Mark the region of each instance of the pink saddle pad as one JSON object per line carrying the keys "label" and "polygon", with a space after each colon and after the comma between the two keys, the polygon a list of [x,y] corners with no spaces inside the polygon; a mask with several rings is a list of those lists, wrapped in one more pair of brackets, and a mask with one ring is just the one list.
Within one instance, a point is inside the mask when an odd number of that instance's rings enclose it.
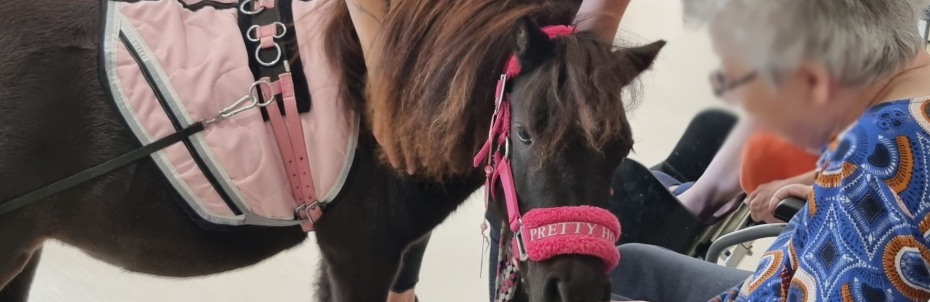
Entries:
{"label": "pink saddle pad", "polygon": [[[236,0],[162,0],[134,2],[106,1],[101,63],[109,93],[126,123],[142,144],[149,143],[198,121],[209,119],[247,94],[255,80],[249,67],[249,55],[238,24],[238,8]],[[153,160],[177,192],[197,215],[209,222],[225,225],[291,226],[299,224],[294,215],[295,202],[290,190],[283,162],[269,124],[263,121],[259,109],[254,108],[213,125],[185,142],[174,145],[152,155]],[[322,43],[322,24],[326,17],[316,2],[293,1],[292,7],[294,24],[301,60],[311,94],[311,110],[300,115],[316,195],[325,203],[332,200],[341,190],[351,166],[356,146],[359,117],[338,94],[339,83],[337,73],[327,66]]]}

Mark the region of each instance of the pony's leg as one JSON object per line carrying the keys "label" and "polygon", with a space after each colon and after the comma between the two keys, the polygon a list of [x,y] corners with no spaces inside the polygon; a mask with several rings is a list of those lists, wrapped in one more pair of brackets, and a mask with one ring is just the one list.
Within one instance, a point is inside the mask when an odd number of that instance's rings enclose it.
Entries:
{"label": "pony's leg", "polygon": [[339,256],[337,261],[327,260],[330,264],[326,267],[325,275],[328,279],[331,300],[328,302],[375,301],[386,301],[394,278],[399,268],[400,258],[400,251],[396,257],[386,257],[373,255],[369,253],[361,253],[351,256],[343,250],[343,255]]}
{"label": "pony's leg", "polygon": [[333,302],[331,283],[329,278],[328,269],[328,265],[325,259],[321,259],[320,262],[319,273],[319,277],[317,283],[317,302]]}
{"label": "pony's leg", "polygon": [[41,256],[41,247],[32,253],[30,259],[20,273],[16,276],[0,290],[0,301],[5,302],[24,302],[28,300],[29,293]]}
{"label": "pony's leg", "polygon": [[327,208],[325,214],[316,224],[316,238],[326,264],[325,273],[333,302],[385,301],[397,274],[405,251],[415,242],[422,239],[438,225],[474,191],[483,183],[483,174],[477,173],[473,176],[451,180],[441,184],[420,182],[399,178],[393,169],[380,163],[376,152],[377,144],[369,129],[363,129],[352,169],[346,181],[345,191]]}
{"label": "pony's leg", "polygon": [[39,260],[39,251],[44,238],[38,229],[43,229],[45,225],[38,216],[36,211],[30,207],[8,214],[0,219],[0,302],[15,301],[25,301],[29,288]]}
{"label": "pony's leg", "polygon": [[[321,267],[325,280],[320,280],[328,284],[330,302],[386,301],[393,282],[398,272],[403,254],[406,248],[429,231],[413,226],[414,219],[400,211],[392,211],[390,207],[398,205],[398,201],[393,199],[381,200],[370,198],[359,198],[349,202],[337,203],[321,218],[316,230],[316,236],[325,264]],[[356,190],[350,193],[362,192]]]}
{"label": "pony's leg", "polygon": [[[429,235],[411,246],[403,255],[403,259],[392,283],[391,292],[395,293],[412,292],[418,280],[418,276],[420,272],[420,267],[427,244],[429,240]],[[321,262],[321,274],[319,284],[320,285],[318,294],[321,302],[333,302],[332,288],[330,279],[331,277],[328,272],[329,266],[324,259]],[[344,298],[338,301],[355,301],[351,298]]]}

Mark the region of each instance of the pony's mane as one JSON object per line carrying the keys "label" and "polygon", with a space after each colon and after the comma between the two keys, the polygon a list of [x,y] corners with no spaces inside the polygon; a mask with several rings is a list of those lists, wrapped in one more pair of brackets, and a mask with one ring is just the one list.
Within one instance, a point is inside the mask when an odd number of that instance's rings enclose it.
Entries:
{"label": "pony's mane", "polygon": [[[415,154],[421,161],[417,172],[431,178],[442,178],[472,172],[472,157],[487,137],[496,84],[505,62],[514,51],[513,28],[519,18],[528,16],[540,26],[571,23],[582,0],[391,0],[382,27],[379,43],[383,45],[381,61],[367,83],[364,59],[345,4],[334,5],[334,17],[327,29],[328,56],[336,67],[343,71],[344,94],[350,97],[354,106],[368,117],[375,113],[390,119],[390,131],[402,152]],[[530,97],[549,100],[544,106],[533,106],[536,126],[542,126],[541,142],[548,149],[557,150],[559,141],[578,126],[590,145],[597,147],[613,135],[629,134],[620,97],[621,87],[636,75],[622,76],[629,72],[610,62],[620,61],[607,44],[597,42],[594,37],[584,32],[558,38],[558,56],[525,78],[531,82],[522,93]]]}

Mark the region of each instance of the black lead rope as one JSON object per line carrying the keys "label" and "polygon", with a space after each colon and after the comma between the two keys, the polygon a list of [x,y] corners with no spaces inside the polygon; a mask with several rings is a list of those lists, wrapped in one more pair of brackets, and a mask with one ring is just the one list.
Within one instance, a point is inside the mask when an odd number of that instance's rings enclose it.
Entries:
{"label": "black lead rope", "polygon": [[186,138],[204,130],[206,126],[204,122],[198,122],[187,127],[177,132],[108,161],[63,179],[14,199],[7,202],[0,203],[0,216],[23,207],[37,201],[61,192],[98,177],[121,168],[139,160],[143,159],[158,151],[180,142]]}

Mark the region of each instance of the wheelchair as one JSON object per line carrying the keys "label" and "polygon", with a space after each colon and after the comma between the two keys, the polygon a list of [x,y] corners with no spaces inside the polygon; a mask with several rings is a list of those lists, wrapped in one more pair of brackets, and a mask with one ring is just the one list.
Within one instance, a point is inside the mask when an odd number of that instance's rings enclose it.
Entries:
{"label": "wheelchair", "polygon": [[[615,172],[612,185],[614,191],[610,201],[611,211],[620,218],[623,233],[618,244],[640,243],[658,246],[686,255],[715,262],[723,255],[726,266],[734,267],[748,254],[751,247],[744,243],[758,239],[776,236],[785,228],[785,224],[769,224],[759,225],[751,220],[748,206],[743,204],[727,215],[708,221],[691,213],[666,186],[653,175],[652,171],[659,171],[683,182],[694,182],[701,176],[726,139],[729,133],[737,123],[738,118],[732,113],[714,108],[699,113],[691,122],[680,140],[666,159],[654,166],[648,167],[632,159],[626,159]],[[777,207],[775,217],[788,222],[804,205],[804,201],[794,198],[783,200]],[[733,245],[732,250],[725,250]],[[746,198],[744,194],[738,198]]]}

